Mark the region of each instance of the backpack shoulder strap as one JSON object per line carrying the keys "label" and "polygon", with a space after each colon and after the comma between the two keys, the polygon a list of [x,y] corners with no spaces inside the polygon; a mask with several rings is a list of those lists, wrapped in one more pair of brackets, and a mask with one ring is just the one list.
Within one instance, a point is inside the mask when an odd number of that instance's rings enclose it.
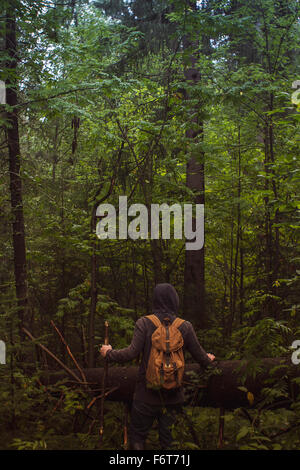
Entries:
{"label": "backpack shoulder strap", "polygon": [[158,328],[161,324],[161,323],[157,316],[153,314],[151,315],[147,315],[146,318],[147,318]]}
{"label": "backpack shoulder strap", "polygon": [[183,323],[184,323],[185,320],[178,317],[176,317],[172,324],[173,325],[177,328]]}

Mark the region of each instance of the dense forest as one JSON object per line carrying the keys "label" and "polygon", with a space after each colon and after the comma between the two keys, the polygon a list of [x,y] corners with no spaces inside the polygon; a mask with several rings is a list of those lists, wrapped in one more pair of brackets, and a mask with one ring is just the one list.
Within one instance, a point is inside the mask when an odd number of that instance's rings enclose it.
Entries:
{"label": "dense forest", "polygon": [[[192,322],[202,347],[216,356],[216,367],[195,375],[192,357],[185,358],[192,371],[184,412],[173,429],[177,449],[202,450],[293,450],[300,449],[300,375],[299,222],[299,116],[300,92],[299,61],[299,1],[293,0],[1,0],[0,25],[0,173],[1,226],[0,305],[0,432],[2,449],[56,450],[99,449],[99,420],[104,417],[103,449],[127,449],[126,431],[130,401],[116,387],[104,389],[99,377],[91,388],[97,368],[104,375],[104,361],[98,351],[104,341],[105,321],[109,323],[109,342],[116,350],[130,344],[136,320],[152,312],[152,292],[157,283],[172,283],[180,297],[180,316]],[[102,203],[114,206],[119,215],[119,196],[127,196],[128,207],[140,203],[147,209],[162,204],[184,208],[185,204],[204,205],[204,245],[198,250],[186,250],[185,240],[175,236],[175,217],[170,217],[171,235],[151,238],[138,225],[135,237],[97,237],[98,208]],[[157,430],[154,426],[147,440],[147,449],[157,449]],[[106,378],[118,375],[118,366],[111,365]],[[133,372],[138,360],[128,365]],[[132,211],[127,223],[135,220]],[[209,398],[204,397],[210,383]],[[224,376],[223,388],[217,385]]]}

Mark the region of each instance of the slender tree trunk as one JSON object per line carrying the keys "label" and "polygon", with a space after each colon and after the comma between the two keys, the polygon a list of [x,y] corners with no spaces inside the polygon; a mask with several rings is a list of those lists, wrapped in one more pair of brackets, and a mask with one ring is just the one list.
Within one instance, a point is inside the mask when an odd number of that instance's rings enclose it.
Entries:
{"label": "slender tree trunk", "polygon": [[[273,296],[276,294],[276,288],[274,285],[274,281],[280,277],[279,273],[280,263],[280,246],[279,229],[278,225],[279,221],[279,212],[277,207],[273,219],[273,233],[274,231],[273,240],[274,238],[273,244],[272,259],[273,257],[272,276],[272,285],[271,287]],[[268,134],[269,140],[269,152],[270,162],[272,165],[271,173],[272,175],[271,184],[274,197],[274,200],[278,200],[278,185],[275,176],[274,165],[275,161],[274,138],[273,119],[271,114],[269,117],[269,130]],[[278,302],[274,299],[272,299],[272,304],[271,308],[274,316],[276,319],[279,309]],[[272,112],[274,108],[274,97],[273,93],[270,93],[269,102],[269,111]]]}
{"label": "slender tree trunk", "polygon": [[[267,194],[264,199],[265,205],[265,236],[266,240],[265,251],[265,259],[266,281],[266,288],[268,293],[271,294],[272,290],[272,281],[273,259],[272,255],[273,251],[272,223],[270,211],[269,198]],[[265,127],[265,158],[264,163],[266,176],[265,181],[264,187],[265,191],[269,191],[270,181],[269,177],[270,175],[270,167],[269,136],[269,127],[267,124]],[[271,314],[271,305],[270,298],[266,300],[265,312],[267,315]]]}
{"label": "slender tree trunk", "polygon": [[150,288],[149,289],[150,283],[148,276],[147,268],[148,266],[147,261],[144,261],[143,268],[143,278],[144,290],[145,304],[146,312],[150,312],[151,310],[151,297],[149,292]]}
{"label": "slender tree trunk", "polygon": [[137,264],[136,258],[136,254],[135,249],[133,244],[131,248],[132,268],[132,284],[131,289],[132,301],[136,319],[138,318],[137,307],[137,288],[138,290],[137,283],[137,269],[136,262]]}
{"label": "slender tree trunk", "polygon": [[238,199],[239,197],[238,206],[238,237],[239,243],[237,243],[237,250],[239,251],[240,261],[239,266],[240,270],[239,283],[239,321],[242,325],[244,310],[244,260],[243,239],[242,216],[241,208],[240,204],[240,200],[242,192],[242,165],[241,144],[240,125],[239,127],[239,132],[238,136],[239,140],[238,159]]}
{"label": "slender tree trunk", "polygon": [[221,320],[222,328],[222,332],[223,345],[225,345],[226,341],[227,334],[225,310],[227,301],[227,278],[225,272],[224,273],[224,289],[223,298],[221,306],[221,316],[222,322]]}
{"label": "slender tree trunk", "polygon": [[[204,246],[199,250],[186,250],[185,255],[184,284],[184,309],[185,317],[192,320],[199,328],[203,328],[207,327],[207,320],[205,310],[205,295],[204,254]],[[195,197],[193,202],[196,204],[204,204],[204,191],[205,187],[204,172],[204,153],[202,150],[199,154],[191,156],[187,164],[186,175],[186,183],[187,187],[195,192]],[[189,65],[184,72],[186,81],[190,84],[197,85],[201,79],[200,71],[197,66],[197,54],[191,53]],[[203,122],[200,121],[198,110],[194,108],[191,122],[196,126],[186,131],[186,138],[193,140],[203,141]],[[185,49],[197,50],[199,46],[198,40],[196,43],[186,36],[183,41],[183,45]],[[196,10],[196,2],[189,2],[191,9]],[[186,92],[186,100],[190,98]]]}
{"label": "slender tree trunk", "polygon": [[[186,318],[189,318],[195,322],[200,328],[204,328],[207,326],[207,322],[205,310],[205,269],[204,246],[199,250],[185,250],[185,257],[184,282],[184,310]],[[188,162],[187,169],[187,187],[194,190],[200,190],[200,194],[195,197],[194,202],[196,204],[204,204],[204,164],[200,164],[193,158]]]}
{"label": "slender tree trunk", "polygon": [[52,159],[52,178],[53,184],[55,184],[56,178],[56,171],[58,160],[58,133],[59,127],[58,122],[56,122],[54,136],[53,154]]}
{"label": "slender tree trunk", "polygon": [[241,166],[240,133],[240,125],[238,131],[238,142],[239,146],[238,151],[238,169],[237,167],[238,175],[238,179],[237,196],[238,200],[237,207],[237,221],[236,238],[235,255],[234,259],[233,278],[233,289],[232,310],[232,319],[231,326],[234,323],[236,315],[236,309],[238,289],[237,281],[238,275],[238,259],[240,248],[241,226],[241,209],[240,205],[241,189]]}
{"label": "slender tree trunk", "polygon": [[97,202],[92,209],[91,224],[91,237],[93,237],[92,244],[91,267],[91,283],[90,308],[88,330],[88,367],[94,367],[95,357],[94,345],[95,343],[95,325],[96,309],[98,293],[97,284],[97,276],[98,266],[97,245],[98,241],[94,232],[96,225],[96,212],[98,204]]}
{"label": "slender tree trunk", "polygon": [[[160,239],[150,239],[150,245],[153,263],[153,270],[154,284],[166,282],[163,269],[163,265],[164,259],[161,241]],[[148,227],[151,227],[151,213],[152,195],[154,188],[153,158],[153,154],[151,153],[148,158],[148,164],[144,170],[145,171],[145,175],[151,183],[146,185],[143,180],[141,185],[148,211]]]}
{"label": "slender tree trunk", "polygon": [[229,283],[229,311],[230,313],[228,321],[227,331],[227,335],[231,335],[232,330],[233,314],[233,261],[234,239],[234,216],[233,209],[232,207],[231,214],[231,219],[230,240],[230,262]]}
{"label": "slender tree trunk", "polygon": [[20,172],[20,150],[18,120],[17,107],[18,102],[17,93],[16,73],[17,69],[17,49],[16,26],[16,15],[14,6],[7,4],[6,19],[6,53],[8,56],[8,77],[6,83],[6,103],[10,107],[7,113],[7,137],[9,160],[10,187],[11,205],[13,218],[12,227],[15,285],[18,310],[20,334],[21,338],[24,339],[24,334],[22,328],[27,319],[28,301],[26,254],[24,218],[23,211],[22,188],[22,182]]}
{"label": "slender tree trunk", "polygon": [[[66,274],[65,270],[66,266],[65,257],[65,249],[63,248],[60,253],[61,261],[61,280],[60,284],[61,290],[61,298],[64,298],[66,294]],[[63,237],[65,237],[65,225],[64,202],[64,178],[62,174],[61,189],[61,209],[60,213],[61,221],[61,228]],[[67,315],[66,311],[62,318],[61,325],[61,331],[64,338],[67,339],[66,334]],[[61,343],[61,352],[63,363],[66,359],[66,349],[63,343]]]}
{"label": "slender tree trunk", "polygon": [[14,430],[16,426],[16,412],[15,414],[16,409],[15,388],[15,379],[14,372],[15,374],[14,353],[14,347],[15,347],[13,335],[13,321],[11,317],[9,326],[10,330],[10,340],[11,350],[9,355],[10,377],[10,398],[11,420],[11,429]]}
{"label": "slender tree trunk", "polygon": [[239,297],[239,314],[240,324],[242,324],[244,315],[244,257],[243,238],[243,234],[241,230],[240,237],[240,276]]}

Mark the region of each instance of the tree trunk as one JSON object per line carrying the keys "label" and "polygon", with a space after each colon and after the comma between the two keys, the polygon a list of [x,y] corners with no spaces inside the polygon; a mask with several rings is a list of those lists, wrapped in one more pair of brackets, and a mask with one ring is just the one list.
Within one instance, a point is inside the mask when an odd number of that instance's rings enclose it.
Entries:
{"label": "tree trunk", "polygon": [[[270,203],[270,199],[269,195],[264,196],[265,208],[265,240],[266,238],[265,247],[265,260],[266,282],[266,292],[270,295],[272,294],[273,276],[273,235],[271,213]],[[270,165],[270,150],[269,143],[270,145],[269,134],[269,127],[267,124],[264,129],[265,133],[264,139],[265,143],[265,147],[264,166],[266,176],[265,181],[264,188],[267,193],[270,189],[270,172],[271,174]],[[270,298],[268,297],[265,304],[264,309],[266,316],[272,316],[272,303]]]}
{"label": "tree trunk", "polygon": [[[276,288],[273,282],[279,278],[280,270],[280,250],[279,227],[278,228],[279,220],[279,212],[277,207],[273,216],[273,224],[272,228],[274,231],[273,239],[272,266],[272,282],[271,291],[273,296],[276,296]],[[269,153],[272,177],[271,181],[271,185],[275,201],[278,201],[278,182],[276,181],[275,164],[274,136],[273,126],[274,127],[273,119],[271,114],[268,119],[269,119],[268,127],[269,129],[268,135],[269,139]],[[271,308],[274,318],[277,319],[280,308],[278,301],[272,298]],[[271,91],[269,99],[269,108],[270,114],[274,109],[274,95]]]}
{"label": "tree trunk", "polygon": [[230,274],[231,286],[230,293],[231,291],[230,307],[231,315],[229,327],[229,334],[231,335],[234,324],[236,321],[236,313],[238,290],[237,280],[238,276],[238,258],[240,251],[241,229],[241,208],[240,204],[241,192],[241,144],[240,125],[238,128],[238,151],[237,174],[238,179],[237,190],[237,196],[236,194],[238,200],[237,205],[236,215],[237,221],[236,233],[235,248],[233,246],[233,226],[234,222],[232,219],[231,242],[231,265]]}
{"label": "tree trunk", "polygon": [[243,237],[243,233],[241,229],[240,238],[240,276],[239,297],[239,316],[240,326],[243,322],[244,316],[244,258]]}
{"label": "tree trunk", "polygon": [[92,252],[91,259],[91,283],[90,308],[88,324],[88,367],[94,367],[95,355],[95,324],[96,310],[98,294],[97,282],[98,274],[98,262],[97,247],[98,241],[94,232],[96,227],[96,211],[99,203],[95,203],[92,210],[91,221]]}
{"label": "tree trunk", "polygon": [[17,105],[18,104],[16,79],[17,63],[16,17],[14,7],[7,3],[6,20],[6,53],[9,57],[7,66],[8,70],[8,77],[6,81],[6,102],[9,106],[9,110],[6,115],[7,119],[7,129],[6,127],[9,159],[10,186],[11,204],[13,220],[12,225],[13,250],[14,254],[14,265],[15,285],[18,311],[20,335],[23,340],[24,336],[22,329],[26,321],[28,305],[27,273],[26,260],[25,234],[22,195],[22,184],[20,172],[20,150]]}
{"label": "tree trunk", "polygon": [[[185,257],[184,282],[184,313],[186,318],[194,322],[197,327],[202,328],[207,327],[207,321],[205,313],[205,289],[204,266],[204,246],[199,250],[185,250]],[[204,151],[196,155],[193,151],[187,164],[186,175],[186,184],[188,188],[195,192],[194,204],[204,204],[204,191],[205,187],[204,180]],[[199,140],[203,141],[203,124],[199,119],[199,114],[197,109],[189,110],[193,113],[191,121],[194,126],[186,131],[186,137],[191,140]],[[190,63],[184,73],[186,81],[190,84],[197,85],[201,79],[200,72],[197,67],[197,55],[193,52],[190,57]],[[184,49],[197,50],[199,45],[186,36],[183,41],[183,45]],[[192,9],[196,11],[196,2],[189,2]],[[186,92],[185,97],[187,101],[190,98]]]}
{"label": "tree trunk", "polygon": [[[293,377],[300,377],[300,368],[291,364],[290,358],[263,358],[261,364],[262,370],[255,375],[254,379],[252,376],[247,378],[245,384],[241,379],[247,366],[242,360],[221,361],[213,363],[212,368],[212,373],[208,378],[204,380],[199,364],[187,364],[184,380],[188,382],[192,382],[192,378],[188,373],[192,373],[194,385],[186,385],[186,397],[188,393],[187,387],[191,387],[193,398],[198,384],[200,388],[195,404],[198,406],[231,409],[242,407],[254,406],[259,403],[262,397],[261,391],[265,386],[272,386],[269,382],[267,385],[264,383],[266,379],[274,379],[274,384],[281,380],[288,380]],[[108,400],[128,403],[132,401],[135,386],[138,373],[138,367],[118,367],[114,365],[109,367],[107,383],[107,388],[112,389],[118,387],[107,396]],[[84,369],[84,374],[92,389],[99,389],[102,382],[103,368],[94,368],[92,369]],[[45,377],[42,382],[53,384],[62,379],[66,376],[66,372],[60,370],[49,375],[49,383]],[[247,393],[239,388],[242,385],[253,394],[254,398],[253,406],[248,402]],[[279,399],[276,406],[280,406],[284,407],[289,405],[292,399],[290,401],[285,398],[283,402]],[[290,382],[290,389],[291,397],[297,395],[296,390],[293,390]],[[74,373],[81,379],[80,373],[76,370],[73,370]],[[272,372],[272,368],[277,368],[276,371]],[[198,374],[198,380],[194,379]],[[74,379],[72,376],[72,382],[74,385]],[[283,364],[282,368],[277,366]],[[94,393],[98,395],[99,391]]]}

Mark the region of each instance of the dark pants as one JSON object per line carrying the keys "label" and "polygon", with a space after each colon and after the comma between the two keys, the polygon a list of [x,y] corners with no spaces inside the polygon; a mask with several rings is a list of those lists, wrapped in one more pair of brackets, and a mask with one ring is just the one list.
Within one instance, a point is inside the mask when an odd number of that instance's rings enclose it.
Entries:
{"label": "dark pants", "polygon": [[181,405],[154,405],[145,403],[138,401],[134,401],[132,405],[129,430],[129,437],[131,445],[132,446],[137,443],[143,446],[149,431],[155,419],[158,420],[159,439],[161,448],[166,449],[170,448],[172,444],[172,438],[171,427],[175,422],[177,413],[181,411]]}

